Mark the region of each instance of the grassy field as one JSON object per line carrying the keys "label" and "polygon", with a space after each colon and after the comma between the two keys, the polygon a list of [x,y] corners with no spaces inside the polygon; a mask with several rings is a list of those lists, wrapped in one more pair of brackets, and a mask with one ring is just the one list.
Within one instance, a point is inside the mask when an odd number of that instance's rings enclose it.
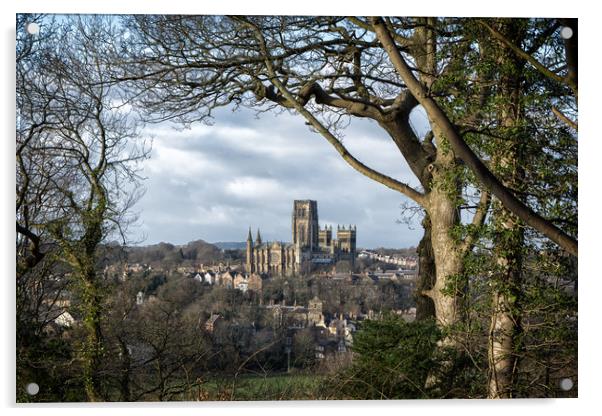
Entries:
{"label": "grassy field", "polygon": [[198,400],[209,400],[213,401],[220,400],[254,401],[271,400],[316,400],[322,398],[321,386],[325,376],[302,374],[277,374],[279,375],[256,376],[246,375],[228,379],[212,379],[202,383],[198,388]]}

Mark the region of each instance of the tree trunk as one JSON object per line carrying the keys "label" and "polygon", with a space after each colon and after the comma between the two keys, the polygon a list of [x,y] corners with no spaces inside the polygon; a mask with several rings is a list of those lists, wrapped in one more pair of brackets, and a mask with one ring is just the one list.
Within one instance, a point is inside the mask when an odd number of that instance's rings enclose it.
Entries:
{"label": "tree trunk", "polygon": [[521,280],[523,231],[515,216],[499,206],[499,212],[496,221],[499,231],[499,237],[495,249],[498,270],[493,277],[495,290],[492,297],[492,306],[488,348],[489,371],[488,376],[488,398],[513,398],[518,358],[517,351],[518,347],[517,342],[521,327],[520,321],[521,311],[518,303],[520,294]]}
{"label": "tree trunk", "polygon": [[[465,288],[463,273],[463,251],[457,241],[452,236],[453,228],[459,225],[459,220],[456,200],[452,195],[456,195],[455,180],[453,192],[441,186],[442,174],[449,178],[451,171],[444,170],[441,174],[437,172],[434,176],[434,185],[428,196],[428,211],[431,222],[431,232],[433,255],[435,267],[435,281],[432,289],[425,292],[432,301],[438,326],[445,330],[450,329],[462,322],[464,315],[462,302]],[[431,373],[424,384],[427,389],[434,389],[432,393],[439,397],[443,397],[449,390],[450,385],[446,387],[441,384],[444,380],[449,384],[453,381],[455,361],[450,359],[440,362],[439,371]],[[454,330],[447,332],[443,339],[439,342],[439,346],[444,349],[451,348],[461,354],[458,341],[457,334]]]}
{"label": "tree trunk", "polygon": [[417,248],[418,260],[418,275],[415,298],[416,302],[416,320],[423,320],[431,318],[435,318],[436,314],[434,302],[431,298],[423,293],[432,290],[436,280],[435,262],[431,238],[431,223],[429,215],[426,213],[422,223],[424,230],[424,234]]}
{"label": "tree trunk", "polygon": [[101,328],[101,297],[93,262],[87,265],[82,269],[83,291],[84,326],[86,333],[86,337],[81,357],[83,363],[84,383],[84,387],[89,400],[92,402],[104,401],[101,394],[101,387],[99,371],[103,349],[103,344]]}
{"label": "tree trunk", "polygon": [[[521,221],[498,201],[494,205],[494,217],[495,239],[494,254],[497,267],[492,277],[493,295],[488,347],[488,398],[513,398],[518,359],[518,336],[521,330],[521,311],[519,301],[521,287],[522,251],[524,243],[524,233]],[[499,66],[503,71],[500,78],[499,92],[500,96],[499,117],[502,135],[506,140],[499,144],[493,155],[493,168],[505,187],[519,190],[524,187],[524,171],[521,165],[525,162],[521,146],[520,134],[515,133],[520,129],[521,116],[521,73],[524,66],[518,57],[507,49],[503,49],[498,60]],[[524,34],[519,22],[501,21],[499,30],[515,44],[521,44]]]}
{"label": "tree trunk", "polygon": [[[430,190],[427,196],[426,208],[431,222],[431,240],[435,265],[435,282],[432,289],[427,293],[434,303],[436,318],[440,327],[446,327],[457,324],[461,319],[461,300],[466,286],[462,281],[464,251],[460,243],[452,235],[453,230],[460,224],[457,205],[460,197],[460,187],[455,156],[449,148],[447,141],[437,125],[431,122],[438,149],[436,159],[427,169],[432,176]],[[451,346],[455,343],[448,337],[443,343]]]}
{"label": "tree trunk", "polygon": [[121,359],[121,370],[120,387],[121,401],[126,402],[131,401],[130,380],[130,373],[131,359],[129,351],[127,345],[126,341],[120,337],[118,337]]}
{"label": "tree trunk", "polygon": [[[432,226],[431,234],[436,276],[435,283],[432,289],[427,292],[434,304],[436,318],[440,326],[445,327],[458,323],[461,318],[461,301],[465,286],[462,281],[461,276],[463,268],[463,253],[458,247],[458,242],[454,240],[451,234],[453,230],[459,223],[456,204],[447,191],[435,186],[429,194],[429,214]],[[444,343],[451,344],[451,339]]]}

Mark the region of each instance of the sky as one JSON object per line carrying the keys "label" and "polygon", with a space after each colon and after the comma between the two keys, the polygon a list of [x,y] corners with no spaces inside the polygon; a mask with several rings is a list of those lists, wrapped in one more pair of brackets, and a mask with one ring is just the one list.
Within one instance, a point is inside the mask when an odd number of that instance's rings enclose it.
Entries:
{"label": "sky", "polygon": [[[409,200],[402,195],[365,177],[350,167],[324,138],[307,127],[300,115],[264,113],[257,117],[253,110],[224,108],[217,111],[211,126],[198,123],[185,130],[166,123],[146,127],[141,136],[153,138],[152,151],[143,168],[145,194],[136,206],[139,216],[139,233],[132,239],[143,245],[165,242],[180,244],[200,239],[210,242],[227,241],[245,241],[250,226],[254,235],[259,227],[264,241],[291,241],[291,216],[294,199],[317,200],[320,225],[357,225],[357,246],[363,248],[416,246],[421,236],[419,217],[409,225],[398,222],[402,217],[401,205]],[[369,166],[397,179],[413,185],[419,184],[394,144],[375,123],[355,119],[343,132],[344,144],[356,157]],[[424,125],[426,116],[418,111],[412,118],[414,126]]]}

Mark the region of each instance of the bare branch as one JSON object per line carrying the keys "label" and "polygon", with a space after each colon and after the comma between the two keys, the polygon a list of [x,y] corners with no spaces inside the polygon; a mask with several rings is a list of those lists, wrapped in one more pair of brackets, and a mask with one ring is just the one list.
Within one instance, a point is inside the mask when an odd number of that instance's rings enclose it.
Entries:
{"label": "bare branch", "polygon": [[561,121],[570,127],[577,131],[578,129],[578,123],[570,119],[555,106],[552,106],[552,111],[558,118]]}
{"label": "bare branch", "polygon": [[329,130],[307,110],[304,107],[284,86],[275,73],[269,53],[262,32],[258,27],[247,20],[239,17],[234,18],[252,28],[256,35],[259,42],[262,54],[265,56],[265,64],[271,77],[270,81],[276,86],[281,93],[308,122],[319,132],[323,135],[326,139],[337,151],[346,162],[360,173],[382,184],[407,196],[420,205],[424,205],[424,195],[415,190],[411,187],[377,171],[365,165],[355,158],[335,136],[331,134]]}
{"label": "bare branch", "polygon": [[408,88],[425,109],[433,122],[437,124],[451,145],[454,151],[474,173],[484,186],[488,188],[503,204],[509,210],[519,217],[528,225],[534,228],[575,256],[579,253],[577,241],[556,226],[539,215],[512,194],[489,170],[460,136],[447,116],[415,77],[397,48],[386,27],[383,20],[379,18],[373,18],[372,22],[376,33],[396,69]]}

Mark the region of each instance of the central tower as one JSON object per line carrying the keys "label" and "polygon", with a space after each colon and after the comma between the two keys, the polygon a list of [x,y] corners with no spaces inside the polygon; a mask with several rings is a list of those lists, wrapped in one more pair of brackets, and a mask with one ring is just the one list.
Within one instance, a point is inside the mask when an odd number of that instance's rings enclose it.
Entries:
{"label": "central tower", "polygon": [[318,219],[317,202],[313,200],[295,200],[292,215],[292,241],[299,249],[308,249],[312,252],[318,249],[319,245],[319,228]]}

